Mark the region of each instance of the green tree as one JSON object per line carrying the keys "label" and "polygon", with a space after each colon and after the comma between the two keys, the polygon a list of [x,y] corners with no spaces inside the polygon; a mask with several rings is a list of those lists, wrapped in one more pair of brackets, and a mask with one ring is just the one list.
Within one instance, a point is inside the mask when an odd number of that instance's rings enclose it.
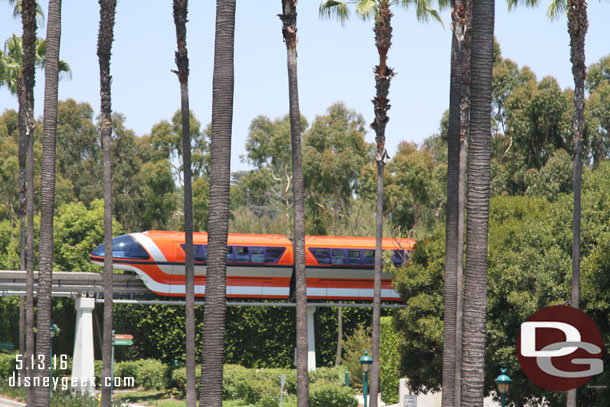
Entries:
{"label": "green tree", "polygon": [[202,371],[200,389],[200,405],[214,407],[222,407],[222,387],[226,313],[226,258],[229,215],[230,163],[233,105],[234,75],[234,52],[235,0],[217,0],[212,106],[212,115],[210,155],[210,183],[208,225],[208,247],[206,293],[206,306],[204,312],[203,345]]}
{"label": "green tree", "polygon": [[93,109],[89,103],[79,103],[72,99],[59,102],[58,109],[57,140],[57,150],[58,174],[70,183],[71,191],[74,198],[88,205],[94,200],[103,197],[103,177],[99,177],[102,170],[102,156],[101,139],[93,122]]}
{"label": "green tree", "polygon": [[446,166],[435,161],[431,153],[423,149],[418,149],[416,145],[404,142],[398,145],[398,150],[388,165],[385,186],[385,208],[390,220],[393,230],[393,235],[413,235],[415,228],[422,234],[418,236],[424,236],[436,227],[443,213],[445,196],[444,197]]}
{"label": "green tree", "polygon": [[527,186],[526,195],[543,197],[552,202],[556,200],[563,194],[569,194],[572,190],[573,177],[572,175],[573,167],[570,155],[564,149],[558,149],[541,170],[531,169],[525,174],[525,183]]}
{"label": "green tree", "polygon": [[[293,205],[293,187],[294,181],[291,157],[291,128],[290,115],[272,120],[264,116],[258,116],[252,120],[246,145],[247,155],[241,159],[257,168],[240,178],[239,185],[246,194],[247,205],[259,216],[267,214],[273,217],[281,215],[285,218],[282,222],[285,227],[284,233],[290,234],[290,216]],[[300,115],[300,125],[299,138],[308,126],[307,120]]]}
{"label": "green tree", "polygon": [[[311,127],[305,135],[303,158],[304,165],[305,189],[308,197],[307,203],[313,228],[310,233],[317,234],[327,234],[338,235],[339,225],[343,217],[351,218],[351,209],[362,169],[372,158],[372,146],[363,140],[366,133],[364,118],[354,110],[349,109],[340,101],[328,107],[326,115],[316,117]],[[328,228],[327,223],[333,226]]]}
{"label": "green tree", "polygon": [[610,130],[610,55],[600,59],[598,63],[593,64],[589,67],[585,84],[586,88],[589,92],[589,97],[585,107],[590,120],[585,123],[585,127],[590,130],[585,132],[589,134],[589,149],[591,152],[593,166],[596,167],[602,160],[607,159],[610,155],[610,138],[608,137]]}
{"label": "green tree", "polygon": [[192,111],[189,111],[186,121],[182,116],[182,111],[178,109],[172,117],[171,122],[164,120],[154,125],[151,130],[150,139],[154,159],[166,159],[172,164],[172,172],[180,185],[184,184],[183,176],[184,158],[184,149],[182,137],[185,125],[187,126],[191,135],[189,144],[191,153],[192,165],[192,174],[195,178],[208,175],[209,171],[209,147],[208,143],[209,135],[209,129],[201,132],[201,124]]}
{"label": "green tree", "polygon": [[[100,268],[89,261],[89,255],[103,240],[104,225],[103,220],[103,200],[94,200],[88,209],[82,202],[72,202],[61,205],[58,209],[55,220],[54,239],[57,243],[54,249],[54,269],[60,271],[100,272]],[[122,233],[122,228],[117,221],[113,219],[113,232],[118,235]]]}

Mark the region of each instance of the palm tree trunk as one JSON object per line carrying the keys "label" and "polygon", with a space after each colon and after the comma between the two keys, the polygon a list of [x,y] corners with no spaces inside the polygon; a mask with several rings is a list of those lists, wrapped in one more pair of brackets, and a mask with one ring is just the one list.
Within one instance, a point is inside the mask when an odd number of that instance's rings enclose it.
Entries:
{"label": "palm tree trunk", "polygon": [[461,376],[463,348],[462,338],[463,328],[463,278],[464,256],[464,236],[466,189],[468,142],[470,110],[470,90],[471,85],[470,76],[471,68],[470,64],[471,58],[472,0],[462,0],[463,11],[459,11],[457,16],[461,21],[463,38],[460,43],[461,61],[460,117],[460,144],[458,202],[458,216],[457,279],[457,295],[456,302],[457,306],[456,321],[456,354],[455,377],[455,393],[456,407],[460,407],[461,399]]}
{"label": "palm tree trunk", "polygon": [[282,0],[282,12],[279,16],[283,24],[282,31],[287,51],[287,64],[289,88],[289,107],[291,138],[293,182],[294,216],[294,235],[296,295],[296,332],[297,344],[296,348],[297,356],[297,406],[302,407],[309,406],[308,355],[307,322],[307,299],[305,257],[305,230],[304,207],[304,187],[301,152],[301,133],[300,114],[298,94],[297,59],[296,47],[297,39],[297,24],[296,0]]}
{"label": "palm tree trunk", "polygon": [[337,310],[337,346],[336,353],[335,366],[339,366],[341,364],[342,348],[343,326],[343,317],[342,319],[343,311],[343,307],[338,307]]}
{"label": "palm tree trunk", "polygon": [[212,127],[208,224],[208,243],[206,301],[204,313],[202,368],[200,391],[200,406],[221,407],[226,313],[226,259],[229,213],[230,162],[233,105],[234,77],[234,56],[235,0],[217,0],[213,86]]}
{"label": "palm tree trunk", "polygon": [[385,147],[385,128],[389,119],[387,115],[390,106],[388,97],[391,78],[394,74],[393,70],[386,65],[387,53],[391,45],[391,38],[392,34],[390,2],[386,0],[379,1],[378,10],[379,14],[376,18],[374,28],[376,45],[379,55],[379,64],[375,68],[376,95],[373,101],[375,114],[375,118],[371,126],[375,131],[376,135],[377,191],[376,216],[376,238],[373,311],[372,320],[372,355],[373,363],[371,367],[370,382],[370,407],[377,407],[377,396],[379,392],[380,365],[379,360],[380,332],[381,288],[382,256],[383,216],[383,197],[384,169],[388,156]]}
{"label": "palm tree trunk", "polygon": [[479,407],[483,404],[485,353],[485,337],[487,281],[487,255],[490,179],[491,129],[491,92],[493,57],[494,5],[494,0],[482,0],[473,4],[471,83],[470,147],[468,152],[467,207],[467,240],[465,280],[464,288],[462,385],[461,402],[464,407]]}
{"label": "palm tree trunk", "polygon": [[444,288],[444,333],[442,372],[442,406],[455,406],[456,332],[457,290],[458,243],[458,190],[459,168],[459,105],[461,70],[459,44],[455,34],[452,35],[451,54],[450,99],[448,142],[446,229],[445,269]]}
{"label": "palm tree trunk", "polygon": [[[103,150],[104,207],[104,244],[105,248],[104,259],[104,323],[102,357],[103,361],[102,370],[102,377],[107,379],[111,377],[113,330],[113,317],[112,234],[112,188],[111,165],[111,137],[112,133],[111,86],[110,64],[116,6],[116,0],[99,0],[100,6],[100,21],[98,41],[98,55],[100,71],[101,121],[101,139]],[[107,386],[104,378],[102,384],[101,407],[111,407],[111,386]]]}
{"label": "palm tree trunk", "polygon": [[[23,48],[23,66],[22,71],[25,97],[24,138],[26,142],[26,210],[27,218],[26,247],[25,251],[26,269],[25,330],[25,359],[34,354],[34,300],[33,296],[34,278],[34,265],[33,261],[34,243],[34,162],[33,146],[34,142],[33,130],[34,126],[34,100],[35,68],[36,18],[36,0],[22,0],[22,20],[23,34],[22,38]],[[29,406],[33,404],[33,392],[31,386],[27,391],[27,400]],[[31,374],[27,369],[26,374]]]}
{"label": "palm tree trunk", "polygon": [[[574,108],[573,121],[574,143],[574,207],[572,228],[573,232],[571,307],[579,308],[580,292],[580,246],[581,224],[581,195],[582,173],[582,151],[584,124],[584,107],[585,103],[584,84],[586,75],[585,54],[585,38],[588,27],[587,10],[586,0],[568,0],[568,29],[570,36],[570,44],[572,71],[575,86],[574,93]],[[575,388],[567,393],[567,407],[576,407],[577,393]]]}
{"label": "palm tree trunk", "polygon": [[196,407],[195,342],[194,270],[193,225],[192,188],[190,117],[188,85],[189,63],[186,45],[186,28],[188,0],[174,0],[174,20],[176,28],[177,44],[177,51],[175,55],[176,64],[178,69],[177,74],[180,82],[181,100],[182,128],[183,169],[184,187],[184,214],[185,236],[185,282],[186,302],[185,306],[186,328],[186,368],[187,372],[186,407]]}
{"label": "palm tree trunk", "polygon": [[[42,377],[48,373],[48,363],[50,359],[51,290],[53,255],[53,224],[55,189],[56,130],[57,126],[59,54],[61,30],[61,0],[50,0],[48,8],[46,65],[45,78],[43,133],[43,151],[41,173],[41,209],[40,232],[38,296],[38,310],[36,343],[37,355],[43,355],[45,362],[45,369],[36,370],[36,376]],[[49,407],[49,392],[47,387],[37,387],[34,391],[34,407]]]}
{"label": "palm tree trunk", "polygon": [[21,75],[17,80],[17,90],[19,110],[18,115],[19,139],[18,153],[19,175],[19,211],[20,235],[20,247],[19,251],[20,257],[20,270],[25,270],[26,266],[26,226],[25,222],[26,210],[26,163],[27,147],[26,124],[26,91],[23,76],[23,67]]}

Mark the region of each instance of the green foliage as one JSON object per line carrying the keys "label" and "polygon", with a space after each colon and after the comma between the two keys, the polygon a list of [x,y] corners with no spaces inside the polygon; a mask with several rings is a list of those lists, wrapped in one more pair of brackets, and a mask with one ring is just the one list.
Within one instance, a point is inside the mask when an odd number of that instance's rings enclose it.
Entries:
{"label": "green foliage", "polygon": [[303,168],[308,216],[317,220],[315,228],[309,227],[311,234],[326,234],[337,235],[339,224],[343,217],[351,218],[351,209],[355,194],[358,189],[360,173],[364,165],[372,161],[373,145],[365,142],[364,138],[366,131],[364,118],[354,110],[350,110],[342,103],[336,103],[327,108],[327,115],[317,116],[311,127],[304,136],[303,143]]}
{"label": "green foliage", "polygon": [[[103,240],[103,231],[104,209],[102,200],[94,200],[91,204],[91,209],[87,209],[82,202],[73,202],[62,205],[59,209],[56,217],[54,231],[54,239],[56,243],[54,249],[54,270],[66,271],[100,272],[103,270],[89,261],[89,255]],[[113,235],[122,235],[121,225],[115,220],[113,224]]]}
{"label": "green foliage", "polygon": [[137,384],[135,378],[139,377],[138,376],[138,370],[140,366],[140,361],[125,361],[121,362],[115,362],[114,367],[114,375],[117,377],[134,377],[134,384],[137,388]]}
{"label": "green foliage", "polygon": [[349,388],[339,386],[324,382],[316,383],[311,386],[309,397],[310,407],[325,407],[329,406],[340,407],[357,407],[358,403],[356,399]]}
{"label": "green foliage", "polygon": [[401,356],[399,351],[400,337],[393,325],[393,317],[382,317],[380,331],[381,338],[380,349],[381,371],[380,382],[382,390],[382,400],[387,404],[394,404],[398,403],[398,398],[399,382],[401,377],[400,370],[400,362]]}
{"label": "green foliage", "polygon": [[16,353],[6,353],[0,352],[0,378],[4,380],[9,378],[12,374],[15,369],[16,357]]}
{"label": "green foliage", "polygon": [[567,194],[572,192],[573,188],[573,163],[569,154],[564,149],[558,149],[541,170],[531,169],[525,174],[525,183],[527,187],[526,195],[533,196],[543,197],[552,202],[559,198],[560,194]]}
{"label": "green foliage", "polygon": [[[383,401],[389,404],[398,402],[398,387],[401,376],[400,368],[401,356],[399,349],[400,338],[393,325],[393,317],[381,317],[380,341],[380,380],[383,391]],[[344,382],[344,373],[346,369],[349,374],[350,386],[357,388],[362,388],[363,380],[362,368],[359,361],[363,354],[364,350],[369,350],[370,354],[371,344],[371,335],[370,330],[361,327],[345,340],[343,360],[341,367],[337,369],[338,376],[334,379],[336,384],[340,384]]]}
{"label": "green foliage", "polygon": [[[522,373],[514,351],[521,323],[537,310],[549,305],[567,303],[570,294],[572,196],[565,194],[559,196],[551,203],[543,198],[525,197],[497,197],[491,200],[489,222],[488,294],[486,356],[486,390],[494,388],[493,380],[500,367],[507,367],[513,380],[510,397],[518,403],[545,398],[555,405],[561,402],[558,394],[543,391],[533,385]],[[418,244],[409,265],[398,270],[395,285],[408,307],[397,312],[397,326],[402,334],[402,370],[412,381],[414,387],[432,389],[440,385],[440,369],[442,342],[442,295],[444,264],[444,235],[442,231]],[[609,290],[610,260],[608,254],[610,246],[610,192],[606,186],[610,177],[610,165],[603,161],[596,170],[583,173],[583,185],[581,307],[596,322],[604,337],[610,336],[610,325],[607,320],[610,304]],[[583,389],[583,405],[603,405],[610,395],[606,390],[594,391]],[[605,374],[595,379],[600,384],[609,377]]]}
{"label": "green foliage", "polygon": [[397,152],[389,163],[385,178],[384,205],[388,213],[394,234],[398,236],[407,236],[412,234],[413,229],[418,228],[429,232],[444,216],[443,205],[446,198],[446,165],[435,161],[434,156],[425,149],[418,149],[416,145],[403,142],[399,146]]}
{"label": "green foliage", "polygon": [[148,390],[153,389],[158,390],[166,387],[166,374],[167,366],[162,363],[161,361],[153,359],[138,360],[135,379],[136,381],[136,386],[141,387]]}

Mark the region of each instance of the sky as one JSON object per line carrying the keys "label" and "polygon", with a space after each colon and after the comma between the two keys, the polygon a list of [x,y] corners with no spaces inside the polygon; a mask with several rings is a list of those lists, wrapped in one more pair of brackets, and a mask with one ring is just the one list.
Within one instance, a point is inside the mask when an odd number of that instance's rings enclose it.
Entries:
{"label": "sky", "polygon": [[[155,123],[170,119],[180,106],[179,82],[173,72],[176,43],[171,0],[118,0],[111,70],[112,80],[112,108],[126,117],[125,125],[140,135],[148,134]],[[373,68],[378,60],[371,23],[353,16],[343,27],[337,20],[321,19],[318,14],[319,1],[302,0],[298,5],[298,70],[300,110],[310,123],[333,103],[340,101],[364,116],[368,124],[374,117],[371,100],[375,94]],[[449,12],[441,12],[444,26],[433,20],[423,24],[416,20],[414,10],[394,7],[392,46],[388,54],[388,63],[396,72],[390,87],[390,120],[386,129],[386,146],[391,157],[401,141],[420,143],[438,131],[442,113],[448,108],[451,34]],[[246,154],[245,147],[250,121],[260,114],[274,119],[288,113],[288,85],[285,48],[277,15],[281,10],[281,1],[237,0],[235,50],[235,82],[231,170],[235,171],[249,169],[240,157]],[[549,75],[554,76],[563,88],[573,87],[569,54],[569,40],[565,16],[551,23],[546,16],[546,4],[535,9],[520,7],[508,13],[505,2],[496,2],[495,35],[501,46],[502,56],[532,69],[539,79]],[[99,67],[96,53],[99,18],[98,2],[90,0],[64,0],[62,8],[62,32],[60,57],[72,67],[72,78],[60,81],[59,100],[70,98],[89,103],[99,113]],[[190,1],[187,40],[190,63],[190,105],[196,117],[205,125],[211,120],[213,55],[215,20],[215,2],[211,0]],[[589,28],[586,40],[586,59],[588,66],[610,53],[610,29],[606,17],[610,11],[610,2],[591,0],[589,6]],[[22,32],[20,20],[12,19],[12,7],[4,0],[0,4],[0,41]],[[35,94],[36,117],[42,116],[44,74],[38,70]],[[0,91],[0,111],[17,108],[17,100],[3,87]],[[374,142],[374,132],[370,129],[365,137],[368,142]],[[38,31],[38,37],[46,37],[46,26]],[[40,0],[45,16],[48,1]]]}

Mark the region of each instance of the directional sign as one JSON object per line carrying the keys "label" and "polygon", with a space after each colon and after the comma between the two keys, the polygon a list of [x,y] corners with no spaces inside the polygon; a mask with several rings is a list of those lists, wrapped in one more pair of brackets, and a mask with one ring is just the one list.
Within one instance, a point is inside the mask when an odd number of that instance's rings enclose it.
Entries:
{"label": "directional sign", "polygon": [[404,406],[407,407],[416,407],[417,405],[417,396],[415,395],[405,395],[404,398]]}
{"label": "directional sign", "polygon": [[115,340],[133,340],[133,335],[127,334],[115,334],[114,337]]}
{"label": "directional sign", "polygon": [[116,346],[128,346],[133,345],[133,341],[132,340],[120,339],[115,339],[113,344]]}

